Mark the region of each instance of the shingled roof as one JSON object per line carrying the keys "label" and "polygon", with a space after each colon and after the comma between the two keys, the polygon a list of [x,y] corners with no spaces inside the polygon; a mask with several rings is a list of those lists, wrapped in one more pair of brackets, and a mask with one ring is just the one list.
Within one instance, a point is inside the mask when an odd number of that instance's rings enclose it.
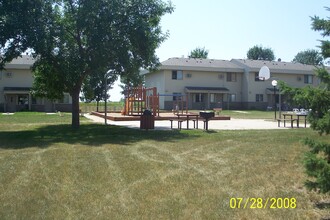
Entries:
{"label": "shingled roof", "polygon": [[290,73],[295,74],[293,73],[305,74],[309,74],[315,71],[316,67],[312,65],[308,65],[299,63],[286,62],[276,61],[254,60],[244,59],[232,59],[230,62],[234,63],[244,68],[250,69],[249,70],[249,72],[259,72],[260,68],[263,66],[267,66],[270,70],[271,72],[280,73]]}
{"label": "shingled roof", "polygon": [[6,64],[5,67],[7,69],[30,69],[34,63],[35,61],[35,60],[32,56],[26,55],[21,56],[23,57],[17,57],[17,58],[12,60],[11,62]]}
{"label": "shingled roof", "polygon": [[[271,72],[275,73],[298,74],[313,74],[316,68],[315,66],[311,65],[307,65],[298,63],[277,61],[254,60],[246,59],[233,59],[229,61],[227,60],[210,59],[188,58],[169,58],[169,59],[161,63],[160,70],[172,70],[176,69],[178,70],[199,71],[222,72],[240,72],[242,73],[246,71],[251,72],[259,72],[260,68],[265,65],[269,68]],[[329,72],[330,68],[326,67]],[[147,74],[147,71],[142,74]]]}
{"label": "shingled roof", "polygon": [[228,72],[244,72],[243,68],[229,61],[225,60],[207,59],[185,58],[171,58],[161,63],[162,64],[160,68],[161,69],[168,69],[170,70],[174,68],[182,70],[187,70],[208,71],[212,71],[217,72],[221,71]]}

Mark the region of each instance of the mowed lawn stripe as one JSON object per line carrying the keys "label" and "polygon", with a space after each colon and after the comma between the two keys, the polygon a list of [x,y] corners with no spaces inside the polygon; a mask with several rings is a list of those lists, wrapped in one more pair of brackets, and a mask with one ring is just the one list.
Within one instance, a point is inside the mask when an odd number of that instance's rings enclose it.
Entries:
{"label": "mowed lawn stripe", "polygon": [[[58,125],[49,125],[39,124],[40,120],[47,122],[46,116],[37,115],[39,121],[34,127],[22,125],[16,130],[5,131],[2,123],[0,134],[0,219],[7,219],[220,219],[319,219],[327,214],[327,209],[315,209],[315,202],[325,200],[326,196],[307,191],[303,185],[306,178],[302,164],[304,153],[309,149],[300,141],[306,136],[325,141],[329,141],[328,137],[319,135],[309,129],[265,130],[255,131],[212,131],[206,132],[193,130],[171,131],[144,131],[112,126],[97,125],[86,122],[77,130],[71,130],[69,122]],[[294,209],[250,209],[250,202],[247,209],[230,209],[230,198],[295,198],[298,206]]]}

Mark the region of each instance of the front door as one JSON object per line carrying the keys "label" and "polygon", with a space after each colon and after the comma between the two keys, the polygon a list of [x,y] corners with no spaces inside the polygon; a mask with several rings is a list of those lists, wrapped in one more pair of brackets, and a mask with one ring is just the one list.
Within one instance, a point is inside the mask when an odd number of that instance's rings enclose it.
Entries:
{"label": "front door", "polygon": [[6,98],[6,109],[4,109],[8,112],[16,112],[16,111],[17,95],[7,95]]}

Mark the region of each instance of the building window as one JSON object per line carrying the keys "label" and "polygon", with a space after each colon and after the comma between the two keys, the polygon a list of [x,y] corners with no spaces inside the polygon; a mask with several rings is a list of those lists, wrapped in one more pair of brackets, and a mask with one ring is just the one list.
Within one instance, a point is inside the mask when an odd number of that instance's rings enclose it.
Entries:
{"label": "building window", "polygon": [[256,102],[263,102],[263,94],[256,94]]}
{"label": "building window", "polygon": [[232,102],[236,102],[236,94],[228,94],[228,95],[229,100],[227,101]]}
{"label": "building window", "polygon": [[182,80],[183,78],[183,72],[179,70],[173,70],[172,73],[172,79],[175,80]]}
{"label": "building window", "polygon": [[18,105],[28,105],[28,95],[19,95],[18,98]]}
{"label": "building window", "polygon": [[197,103],[204,102],[204,95],[201,93],[197,93],[199,94],[195,94],[195,102]]}
{"label": "building window", "polygon": [[173,101],[179,101],[183,98],[182,97],[181,93],[173,93]]}
{"label": "building window", "polygon": [[65,104],[69,104],[70,102],[70,98],[69,94],[64,94],[63,98],[59,100],[58,99],[58,103]]}
{"label": "building window", "polygon": [[259,73],[255,73],[255,81],[263,81],[259,79]]}
{"label": "building window", "polygon": [[304,75],[304,83],[307,84],[312,84],[313,82],[313,75]]}
{"label": "building window", "polygon": [[12,78],[13,74],[14,73],[8,72],[6,74],[7,79],[8,78]]}
{"label": "building window", "polygon": [[237,77],[236,73],[227,73],[227,81],[230,82],[236,82],[237,81]]}
{"label": "building window", "polygon": [[210,94],[210,102],[213,103],[215,102],[215,94]]}

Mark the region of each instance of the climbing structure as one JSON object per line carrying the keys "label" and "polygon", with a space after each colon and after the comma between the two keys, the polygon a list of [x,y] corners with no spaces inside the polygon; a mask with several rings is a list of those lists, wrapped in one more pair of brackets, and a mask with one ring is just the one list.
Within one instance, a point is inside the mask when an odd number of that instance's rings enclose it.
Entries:
{"label": "climbing structure", "polygon": [[122,112],[123,115],[142,115],[145,110],[149,110],[151,111],[153,115],[159,115],[159,96],[157,93],[157,87],[147,88],[140,86],[138,87],[127,87],[125,91],[125,106],[123,111]]}

